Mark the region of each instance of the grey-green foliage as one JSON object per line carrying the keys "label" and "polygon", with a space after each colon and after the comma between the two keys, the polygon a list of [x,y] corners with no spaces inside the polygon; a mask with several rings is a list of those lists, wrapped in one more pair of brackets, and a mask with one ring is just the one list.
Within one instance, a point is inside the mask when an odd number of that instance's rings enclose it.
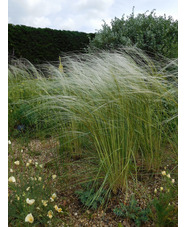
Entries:
{"label": "grey-green foliage", "polygon": [[75,193],[78,195],[79,199],[83,205],[89,208],[93,209],[97,209],[99,206],[104,204],[105,202],[105,198],[106,191],[103,189],[99,195],[97,196],[96,188],[94,187],[93,186],[91,182],[84,184],[82,184],[83,190],[76,191]]}
{"label": "grey-green foliage", "polygon": [[165,56],[171,58],[177,57],[178,53],[178,21],[173,19],[170,15],[167,19],[166,15],[162,16],[156,16],[154,9],[148,15],[147,13],[139,14],[135,17],[134,10],[130,16],[125,17],[124,14],[121,19],[116,17],[112,20],[110,26],[104,22],[102,29],[97,32],[94,39],[90,43],[90,49],[97,48],[104,49],[117,48],[122,45],[125,46],[135,46],[143,50],[147,51],[151,53],[157,53]]}

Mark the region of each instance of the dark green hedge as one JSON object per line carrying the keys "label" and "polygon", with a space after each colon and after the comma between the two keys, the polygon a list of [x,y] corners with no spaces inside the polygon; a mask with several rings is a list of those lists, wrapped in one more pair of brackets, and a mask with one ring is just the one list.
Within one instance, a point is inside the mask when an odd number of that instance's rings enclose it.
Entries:
{"label": "dark green hedge", "polygon": [[8,24],[8,45],[9,57],[13,56],[17,58],[23,57],[27,59],[33,63],[42,63],[46,61],[57,61],[59,57],[63,52],[68,52],[73,51],[83,52],[89,43],[89,38],[95,37],[93,33],[88,34],[83,32],[54,30],[47,28],[35,28],[22,25],[18,25]]}

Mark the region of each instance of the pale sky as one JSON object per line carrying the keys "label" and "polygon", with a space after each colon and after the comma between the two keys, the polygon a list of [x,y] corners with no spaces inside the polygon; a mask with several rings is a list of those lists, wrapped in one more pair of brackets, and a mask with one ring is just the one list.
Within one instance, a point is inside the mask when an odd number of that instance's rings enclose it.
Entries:
{"label": "pale sky", "polygon": [[177,0],[8,0],[8,22],[13,24],[26,25],[28,26],[45,28],[46,27],[54,29],[65,30],[88,32],[94,32],[102,28],[103,20],[109,23],[114,17],[121,18],[124,13],[127,16],[131,14],[133,6],[135,6],[135,15],[146,12],[147,10],[151,11],[156,8],[156,15],[164,15],[171,16],[175,19],[178,19],[178,4]]}

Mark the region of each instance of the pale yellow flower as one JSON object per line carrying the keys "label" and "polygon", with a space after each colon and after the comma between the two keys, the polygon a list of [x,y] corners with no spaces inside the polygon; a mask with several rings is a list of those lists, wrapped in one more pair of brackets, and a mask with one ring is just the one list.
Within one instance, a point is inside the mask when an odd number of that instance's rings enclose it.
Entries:
{"label": "pale yellow flower", "polygon": [[25,190],[28,191],[29,191],[30,187],[29,187]]}
{"label": "pale yellow flower", "polygon": [[11,141],[9,139],[8,142],[9,146],[11,143]]}
{"label": "pale yellow flower", "polygon": [[41,181],[43,179],[40,177],[38,177],[38,181]]}
{"label": "pale yellow flower", "polygon": [[165,176],[166,175],[166,171],[162,171],[162,175]]}
{"label": "pale yellow flower", "polygon": [[58,175],[52,175],[52,179],[55,179],[57,176]]}
{"label": "pale yellow flower", "polygon": [[10,176],[12,177],[9,177],[8,181],[14,183],[16,182],[16,180],[14,176]]}
{"label": "pale yellow flower", "polygon": [[32,214],[33,213],[31,213],[27,215],[25,219],[25,222],[33,223],[34,222],[34,218]]}
{"label": "pale yellow flower", "polygon": [[19,202],[20,198],[17,194],[16,196],[16,197]]}
{"label": "pale yellow flower", "polygon": [[52,203],[54,200],[51,196],[50,199]]}
{"label": "pale yellow flower", "polygon": [[30,158],[28,161],[31,165],[32,161]]}
{"label": "pale yellow flower", "polygon": [[48,200],[42,200],[42,204],[45,206],[49,205],[47,204],[48,202]]}
{"label": "pale yellow flower", "polygon": [[167,174],[167,177],[170,178],[171,177],[170,174]]}
{"label": "pale yellow flower", "polygon": [[38,166],[41,168],[44,166],[41,164]]}
{"label": "pale yellow flower", "polygon": [[21,153],[23,153],[23,149],[21,149]]}
{"label": "pale yellow flower", "polygon": [[62,208],[58,208],[57,212],[58,211],[60,213],[62,213],[62,211],[63,213]]}
{"label": "pale yellow flower", "polygon": [[163,187],[160,187],[160,191],[163,191]]}
{"label": "pale yellow flower", "polygon": [[28,167],[30,164],[31,163],[26,163],[26,167]]}
{"label": "pale yellow flower", "polygon": [[56,211],[58,210],[58,206],[56,204],[54,207]]}
{"label": "pale yellow flower", "polygon": [[54,199],[57,197],[56,193],[53,193],[51,197]]}
{"label": "pale yellow flower", "polygon": [[13,169],[10,169],[10,172],[13,172]]}
{"label": "pale yellow flower", "polygon": [[53,217],[53,213],[51,209],[50,212],[49,210],[47,216],[51,219]]}
{"label": "pale yellow flower", "polygon": [[170,182],[175,183],[175,179],[171,179],[173,180]]}
{"label": "pale yellow flower", "polygon": [[30,200],[28,197],[26,200],[27,204],[31,205],[36,201],[33,199]]}
{"label": "pale yellow flower", "polygon": [[15,165],[19,165],[20,163],[20,161],[15,161],[14,163]]}
{"label": "pale yellow flower", "polygon": [[157,193],[157,189],[155,187],[154,192],[155,193]]}
{"label": "pale yellow flower", "polygon": [[35,166],[37,167],[38,166],[38,162],[35,162]]}
{"label": "pale yellow flower", "polygon": [[50,198],[50,199],[52,203],[57,196],[56,193],[53,193],[51,197]]}

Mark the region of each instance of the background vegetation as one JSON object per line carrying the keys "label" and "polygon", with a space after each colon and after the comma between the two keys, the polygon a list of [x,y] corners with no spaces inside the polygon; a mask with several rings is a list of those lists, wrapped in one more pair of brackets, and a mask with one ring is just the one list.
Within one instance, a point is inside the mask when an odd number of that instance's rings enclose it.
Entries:
{"label": "background vegetation", "polygon": [[135,46],[147,52],[151,56],[156,54],[160,54],[169,58],[177,58],[178,54],[178,20],[174,21],[171,17],[156,16],[155,11],[150,12],[152,13],[145,13],[136,15],[135,17],[134,12],[129,16],[125,17],[125,15],[120,19],[115,17],[111,22],[110,26],[104,22],[102,29],[95,33],[88,33],[72,31],[63,31],[46,28],[35,28],[22,25],[18,25],[8,24],[8,34],[9,38],[8,42],[9,56],[18,58],[22,57],[25,58],[33,63],[42,63],[48,61],[57,61],[59,56],[66,52],[85,52],[85,49],[89,51],[96,48],[101,49],[108,49],[117,48],[121,46]]}
{"label": "background vegetation", "polygon": [[93,38],[94,34],[88,34],[83,32],[69,31],[63,31],[46,28],[35,28],[22,25],[18,25],[8,24],[8,45],[9,55],[18,58],[25,58],[33,63],[42,63],[48,61],[57,61],[60,54],[65,52],[76,51],[83,52],[89,43],[89,36]]}
{"label": "background vegetation", "polygon": [[106,49],[117,48],[121,46],[135,46],[145,51],[150,55],[155,54],[160,54],[167,57],[172,58],[176,58],[178,55],[178,20],[174,21],[172,17],[160,16],[156,16],[155,11],[148,13],[139,14],[135,17],[134,12],[131,15],[126,17],[123,15],[121,19],[115,17],[111,22],[111,25],[106,24],[106,22],[102,25],[102,29],[96,33],[95,37],[90,43],[90,47],[93,48]]}

